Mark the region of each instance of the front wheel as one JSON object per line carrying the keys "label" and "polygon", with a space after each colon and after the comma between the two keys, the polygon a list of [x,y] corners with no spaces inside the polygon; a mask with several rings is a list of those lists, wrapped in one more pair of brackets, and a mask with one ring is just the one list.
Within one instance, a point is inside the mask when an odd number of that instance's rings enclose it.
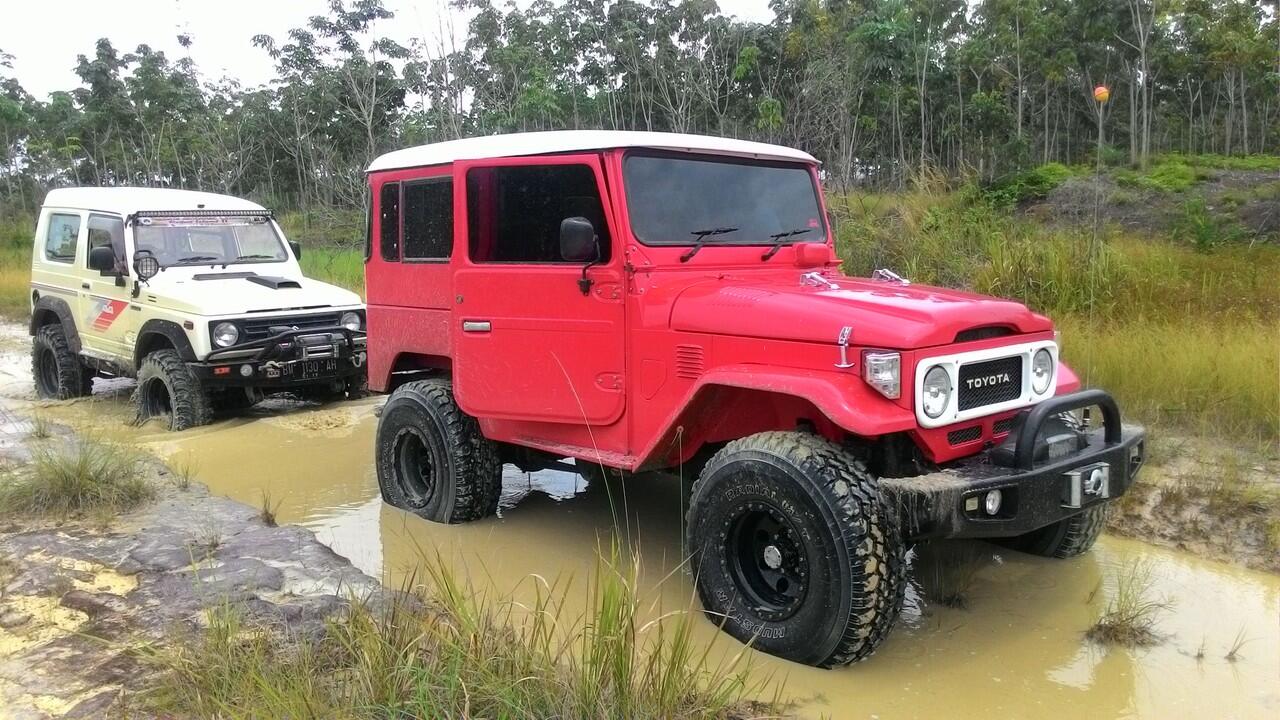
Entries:
{"label": "front wheel", "polygon": [[870,657],[889,632],[902,608],[905,590],[906,552],[873,476],[836,444],[815,435],[793,432],[765,432],[729,443],[706,464],[694,488],[687,519],[687,536],[701,600],[708,617],[740,641],[791,661],[823,667],[843,665]]}
{"label": "front wheel", "polygon": [[153,419],[167,420],[170,431],[179,431],[207,424],[211,421],[211,408],[200,381],[190,370],[177,351],[170,349],[153,351],[144,358],[139,369],[137,379],[138,383],[133,396],[138,424]]}
{"label": "front wheel", "polygon": [[1078,514],[1025,534],[1001,540],[1001,544],[1016,550],[1032,554],[1062,559],[1074,557],[1085,553],[1093,546],[1106,524],[1107,512],[1107,504],[1092,506]]}

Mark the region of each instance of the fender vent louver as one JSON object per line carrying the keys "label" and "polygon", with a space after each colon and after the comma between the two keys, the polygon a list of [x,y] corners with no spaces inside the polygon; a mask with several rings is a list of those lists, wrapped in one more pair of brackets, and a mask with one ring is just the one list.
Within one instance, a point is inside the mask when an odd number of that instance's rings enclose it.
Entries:
{"label": "fender vent louver", "polygon": [[954,342],[960,343],[993,338],[1004,337],[1015,333],[1013,329],[1003,326],[981,326],[960,331],[956,336]]}
{"label": "fender vent louver", "polygon": [[704,360],[704,351],[702,347],[697,345],[677,345],[675,349],[676,376],[685,379],[696,379],[702,375],[705,369]]}

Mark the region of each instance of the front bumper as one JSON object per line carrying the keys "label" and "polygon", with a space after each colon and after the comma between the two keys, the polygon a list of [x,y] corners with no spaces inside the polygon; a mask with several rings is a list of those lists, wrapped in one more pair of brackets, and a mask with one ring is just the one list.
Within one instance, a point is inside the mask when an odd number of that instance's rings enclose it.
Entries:
{"label": "front bumper", "polygon": [[[1049,399],[1023,413],[1020,428],[1014,431],[1007,447],[990,449],[932,473],[912,478],[881,479],[881,486],[897,513],[900,528],[908,541],[942,538],[992,538],[1018,536],[1070,517],[1096,505],[1116,499],[1127,491],[1144,461],[1146,431],[1138,426],[1122,425],[1116,401],[1100,390],[1088,390]],[[1037,436],[1049,418],[1068,411],[1097,405],[1102,411],[1105,426],[1087,433],[1087,445],[1074,452],[1037,463]],[[988,492],[1000,490],[999,509],[992,515],[984,504]]]}
{"label": "front bumper", "polygon": [[189,363],[189,367],[205,384],[211,386],[283,388],[345,380],[365,372],[365,362],[367,358],[367,342],[365,333],[352,331],[341,326],[284,331],[271,337],[210,352],[204,361]]}

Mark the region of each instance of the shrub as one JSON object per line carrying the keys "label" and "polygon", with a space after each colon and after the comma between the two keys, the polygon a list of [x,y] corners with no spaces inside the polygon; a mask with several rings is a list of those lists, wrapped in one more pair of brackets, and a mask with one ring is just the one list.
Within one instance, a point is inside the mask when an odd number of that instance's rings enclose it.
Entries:
{"label": "shrub", "polygon": [[1207,253],[1223,243],[1240,240],[1246,234],[1239,226],[1212,213],[1203,198],[1193,197],[1182,203],[1171,227],[1171,234],[1176,239],[1188,243],[1199,252]]}
{"label": "shrub", "polygon": [[136,453],[123,447],[86,440],[56,448],[38,447],[34,449],[32,463],[26,471],[16,473],[0,486],[0,509],[7,513],[42,514],[61,516],[93,510],[116,511],[130,509],[153,497],[155,491],[143,477],[141,459]]}
{"label": "shrub", "polygon": [[988,200],[998,207],[1005,207],[1019,204],[1027,201],[1044,198],[1054,189],[1073,176],[1074,172],[1065,165],[1055,162],[1045,164],[1032,169],[1013,174],[993,184],[985,193]]}

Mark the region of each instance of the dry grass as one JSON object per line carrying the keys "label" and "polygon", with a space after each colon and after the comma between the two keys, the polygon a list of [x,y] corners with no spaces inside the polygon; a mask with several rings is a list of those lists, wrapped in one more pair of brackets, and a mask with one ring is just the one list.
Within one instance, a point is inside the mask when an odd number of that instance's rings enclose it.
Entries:
{"label": "dry grass", "polygon": [[261,500],[259,518],[268,527],[277,527],[277,513],[283,501],[279,500],[273,502],[270,492],[264,489],[261,493]]}
{"label": "dry grass", "polygon": [[44,416],[38,413],[33,413],[29,419],[30,429],[28,433],[28,437],[35,440],[42,440],[50,438],[53,433],[52,425]]}
{"label": "dry grass", "polygon": [[6,513],[64,516],[82,513],[113,513],[132,508],[152,498],[155,491],[144,477],[142,461],[134,450],[117,445],[85,439],[56,447],[38,447],[33,449],[33,458],[30,466],[14,473],[0,486],[0,510]]}
{"label": "dry grass", "polygon": [[155,651],[150,658],[168,673],[153,700],[154,710],[186,717],[318,717],[377,718],[400,717],[603,718],[740,717],[749,706],[744,700],[764,689],[748,680],[742,656],[718,663],[692,641],[690,629],[697,611],[670,613],[655,621],[641,622],[636,578],[639,567],[603,563],[590,578],[587,615],[574,619],[564,610],[567,588],[535,577],[535,598],[527,605],[507,599],[490,603],[437,562],[428,563],[431,589],[416,588],[383,603],[355,602],[344,619],[331,622],[321,637],[290,637],[249,626],[229,607],[213,614],[208,627],[194,641]]}
{"label": "dry grass", "polygon": [[1240,651],[1251,639],[1247,638],[1245,634],[1245,628],[1241,627],[1237,633],[1233,641],[1224,657],[1227,661],[1233,663],[1242,658]]}
{"label": "dry grass", "polygon": [[198,471],[198,463],[191,454],[187,454],[170,463],[168,467],[173,475],[176,487],[182,490],[188,490],[191,484],[194,480]]}
{"label": "dry grass", "polygon": [[1156,628],[1159,615],[1171,607],[1171,602],[1167,599],[1154,597],[1152,567],[1148,561],[1139,561],[1116,571],[1112,579],[1109,598],[1105,609],[1099,619],[1086,633],[1088,638],[1098,643],[1131,647],[1157,645],[1162,639]]}

